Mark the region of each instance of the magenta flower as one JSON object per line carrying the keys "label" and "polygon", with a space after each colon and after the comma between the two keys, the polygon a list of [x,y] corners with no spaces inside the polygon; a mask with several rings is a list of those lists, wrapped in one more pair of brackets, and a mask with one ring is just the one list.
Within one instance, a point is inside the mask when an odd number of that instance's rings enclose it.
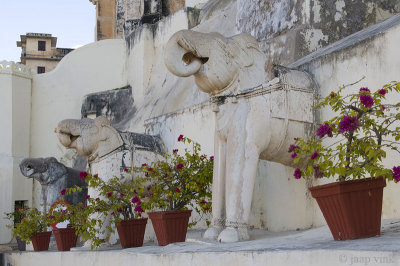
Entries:
{"label": "magenta flower", "polygon": [[335,93],[333,91],[330,93],[330,97],[333,98],[335,97]]}
{"label": "magenta flower", "polygon": [[176,170],[177,168],[178,170],[183,168],[183,164],[179,164],[176,166]]}
{"label": "magenta flower", "polygon": [[398,167],[393,167],[393,172],[392,176],[393,178],[396,182],[396,183],[400,181],[400,166],[396,166]]}
{"label": "magenta flower", "polygon": [[213,161],[214,160],[214,156],[210,156],[210,160]]}
{"label": "magenta flower", "polygon": [[139,213],[143,213],[145,211],[140,207],[142,206],[138,205],[134,208],[134,211]]}
{"label": "magenta flower", "polygon": [[147,172],[145,172],[145,176],[148,177],[149,175],[149,173]]}
{"label": "magenta flower", "polygon": [[297,157],[297,153],[295,152],[294,151],[291,155],[291,156],[294,160],[295,157]]}
{"label": "magenta flower", "polygon": [[369,92],[371,91],[366,87],[362,87],[363,88],[359,88],[361,89],[359,90],[361,94],[362,91]]}
{"label": "magenta flower", "polygon": [[112,196],[112,192],[108,192],[107,195],[108,199],[109,198]]}
{"label": "magenta flower", "polygon": [[316,165],[318,166],[313,166],[314,170],[314,177],[317,178],[322,178],[323,176],[323,174],[320,170],[320,166]]}
{"label": "magenta flower", "polygon": [[147,189],[149,192],[150,190],[152,186],[153,185],[149,185],[148,184]]}
{"label": "magenta flower", "polygon": [[179,135],[178,140],[179,143],[183,138],[183,135],[181,135],[183,134]]}
{"label": "magenta flower", "polygon": [[64,189],[60,191],[60,193],[62,196],[65,195],[66,191],[66,189]]}
{"label": "magenta flower", "polygon": [[148,165],[145,163],[141,165],[143,166],[141,167],[144,167]]}
{"label": "magenta flower", "polygon": [[94,200],[99,201],[100,199],[98,197]]}
{"label": "magenta flower", "polygon": [[372,105],[373,107],[374,101],[370,94],[369,96],[368,94],[366,95],[361,95],[359,96],[360,98],[361,103],[367,108],[370,108]]}
{"label": "magenta flower", "polygon": [[317,131],[316,135],[321,138],[322,138],[326,135],[328,135],[330,137],[334,136],[332,134],[333,128],[328,124],[330,123],[326,123],[322,125],[321,125]]}
{"label": "magenta flower", "polygon": [[116,210],[120,213],[122,213],[124,211],[121,209]]}
{"label": "magenta flower", "polygon": [[86,195],[85,198],[88,199],[90,198],[90,195]]}
{"label": "magenta flower", "polygon": [[341,133],[348,132],[352,132],[356,130],[359,126],[359,124],[357,120],[357,117],[353,116],[346,116],[346,114],[343,118],[343,120],[339,122],[339,130]]}
{"label": "magenta flower", "polygon": [[120,193],[120,198],[123,198],[124,196],[124,194],[122,193]]}
{"label": "magenta flower", "polygon": [[140,203],[140,199],[136,196],[132,198],[131,202],[134,203]]}
{"label": "magenta flower", "polygon": [[178,188],[176,188],[176,192],[179,193],[182,191]]}
{"label": "magenta flower", "polygon": [[382,110],[385,110],[386,108],[383,104],[381,107]]}
{"label": "magenta flower", "polygon": [[177,153],[178,151],[178,149],[174,149],[173,152],[173,153]]}
{"label": "magenta flower", "polygon": [[150,167],[146,170],[150,171],[154,170]]}
{"label": "magenta flower", "polygon": [[382,95],[385,95],[387,93],[386,89],[381,89],[377,91],[379,92],[378,93]]}
{"label": "magenta flower", "polygon": [[124,172],[128,172],[128,169],[126,168],[124,168]]}
{"label": "magenta flower", "polygon": [[299,149],[300,147],[296,145],[292,144],[291,144],[288,150],[289,154],[290,153],[295,151],[295,149]]}
{"label": "magenta flower", "polygon": [[311,160],[313,160],[318,157],[319,154],[316,152],[315,152],[311,155],[310,159],[311,157]]}
{"label": "magenta flower", "polygon": [[112,213],[111,211],[111,215],[114,215],[115,214],[114,210]]}
{"label": "magenta flower", "polygon": [[301,170],[298,168],[297,168],[294,173],[293,175],[296,179],[300,179],[301,177]]}
{"label": "magenta flower", "polygon": [[208,202],[204,200],[203,200],[199,202],[201,203],[199,204],[206,204]]}
{"label": "magenta flower", "polygon": [[98,174],[94,174],[96,175],[93,175],[93,177],[98,178]]}
{"label": "magenta flower", "polygon": [[88,173],[84,171],[83,171],[79,173],[79,178],[83,180],[85,180],[86,176],[87,178]]}

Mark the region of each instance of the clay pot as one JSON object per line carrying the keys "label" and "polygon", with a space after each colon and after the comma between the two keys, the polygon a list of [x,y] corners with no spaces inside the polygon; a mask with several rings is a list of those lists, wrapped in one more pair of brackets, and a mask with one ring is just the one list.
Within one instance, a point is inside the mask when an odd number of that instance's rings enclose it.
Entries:
{"label": "clay pot", "polygon": [[57,245],[58,250],[61,251],[70,251],[71,247],[76,247],[77,240],[77,236],[74,228],[69,227],[67,228],[54,228],[53,231]]}
{"label": "clay pot", "polygon": [[26,242],[21,240],[22,239],[18,236],[16,236],[17,246],[18,244],[18,250],[21,251],[26,251]]}
{"label": "clay pot", "polygon": [[148,214],[150,219],[151,219],[156,236],[158,241],[158,245],[163,246],[176,242],[185,242],[189,218],[191,215],[191,210],[181,210],[179,211],[172,211],[150,212]]}
{"label": "clay pot", "polygon": [[345,240],[372,237],[380,234],[383,190],[386,185],[385,179],[381,178],[368,179],[363,179],[339,182],[313,187],[309,188],[313,197],[316,199],[333,236],[334,240]]}
{"label": "clay pot", "polygon": [[43,251],[48,250],[49,245],[50,241],[50,237],[52,233],[51,231],[47,232],[38,232],[31,236],[31,240],[33,245],[34,251]]}
{"label": "clay pot", "polygon": [[122,248],[124,248],[139,247],[143,245],[145,230],[148,218],[140,218],[142,219],[123,220],[117,225],[117,229]]}

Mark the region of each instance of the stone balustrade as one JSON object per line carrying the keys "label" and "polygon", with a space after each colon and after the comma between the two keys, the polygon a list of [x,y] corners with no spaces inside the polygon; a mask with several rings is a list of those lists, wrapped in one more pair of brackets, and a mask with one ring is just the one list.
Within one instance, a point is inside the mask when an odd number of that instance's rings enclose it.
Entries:
{"label": "stone balustrade", "polygon": [[4,61],[0,61],[0,74],[12,74],[28,78],[32,78],[33,72],[30,68],[25,65],[24,65],[10,61],[2,60]]}

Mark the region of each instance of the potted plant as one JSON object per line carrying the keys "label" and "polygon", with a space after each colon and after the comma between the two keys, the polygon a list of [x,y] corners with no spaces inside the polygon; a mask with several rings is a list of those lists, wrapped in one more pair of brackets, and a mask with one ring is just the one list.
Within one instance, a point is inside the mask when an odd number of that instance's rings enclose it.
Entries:
{"label": "potted plant", "polygon": [[[109,216],[110,224],[115,224],[116,226],[122,248],[138,247],[143,245],[144,235],[147,222],[147,218],[142,218],[141,216],[144,211],[141,206],[141,199],[135,188],[135,182],[132,178],[122,177],[123,178],[115,177],[105,181],[96,175],[92,175],[84,172],[85,173],[81,173],[90,188],[95,189],[98,193],[97,197],[95,198],[88,195],[87,197],[89,206],[92,206],[96,212],[104,216]],[[114,232],[114,228],[108,224],[106,227],[102,226],[98,227],[108,230],[108,239],[110,235],[110,232]],[[129,169],[125,169],[127,173]],[[106,232],[100,232],[104,234]]]}
{"label": "potted plant", "polygon": [[[5,219],[11,220],[12,224],[8,225],[7,224],[7,228],[11,229],[15,228],[16,224],[20,223],[22,219],[26,216],[26,214],[29,209],[30,208],[23,207],[19,208],[16,208],[14,212],[9,213],[5,213],[6,217]],[[16,238],[18,246],[18,250],[21,251],[25,251],[26,249],[26,242],[22,240],[21,239],[17,234],[16,237]]]}
{"label": "potted plant", "polygon": [[[195,209],[200,214],[209,213],[211,210],[211,189],[213,166],[213,158],[200,153],[200,145],[185,137],[181,134],[177,141],[186,144],[191,144],[191,149],[185,149],[184,154],[180,155],[178,149],[174,149],[172,154],[165,154],[162,159],[152,163],[144,164],[134,170],[140,174],[137,180],[139,185],[141,194],[147,193],[148,195],[141,205],[148,209],[162,210],[148,213],[153,225],[159,245],[163,246],[173,242],[185,242],[188,223],[191,212],[188,207]],[[190,225],[196,224],[195,221]]]}
{"label": "potted plant", "polygon": [[52,227],[56,242],[58,250],[61,251],[69,251],[72,247],[76,247],[78,231],[76,229],[81,227],[85,219],[89,215],[83,210],[86,206],[82,203],[78,203],[77,205],[71,205],[59,198],[51,207],[49,212],[48,219]]}
{"label": "potted plant", "polygon": [[29,244],[31,241],[35,251],[39,251],[48,250],[51,235],[51,231],[48,231],[49,223],[47,218],[47,214],[41,212],[35,208],[26,211],[25,216],[20,222],[16,224],[13,230],[13,235],[14,237],[18,235],[22,240]]}
{"label": "potted plant", "polygon": [[341,95],[345,87],[341,87],[337,93],[333,92],[317,104],[316,108],[329,107],[337,114],[329,120],[322,123],[315,135],[307,140],[299,138],[290,146],[289,151],[295,163],[302,165],[293,172],[296,179],[320,177],[337,178],[338,182],[309,188],[311,193],[317,201],[335,240],[351,239],[375,236],[380,234],[383,189],[386,185],[385,180],[393,180],[397,183],[400,179],[400,166],[387,167],[383,162],[388,151],[399,151],[399,144],[400,134],[398,124],[400,115],[397,111],[400,106],[400,103],[392,104],[383,101],[392,92],[398,93],[400,89],[400,83],[393,82],[372,93],[368,88],[360,88],[358,93]]}

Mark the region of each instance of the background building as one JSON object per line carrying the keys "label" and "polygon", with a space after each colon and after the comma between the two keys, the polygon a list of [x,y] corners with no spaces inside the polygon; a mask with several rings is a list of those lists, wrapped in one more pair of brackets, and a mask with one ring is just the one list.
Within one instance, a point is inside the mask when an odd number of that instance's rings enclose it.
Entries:
{"label": "background building", "polygon": [[30,68],[35,72],[39,74],[48,72],[54,69],[58,63],[63,57],[74,49],[68,48],[56,48],[57,38],[52,36],[51,34],[41,33],[26,33],[26,35],[21,35],[21,41],[17,41],[17,46],[22,48],[21,57],[21,63],[28,66]]}

